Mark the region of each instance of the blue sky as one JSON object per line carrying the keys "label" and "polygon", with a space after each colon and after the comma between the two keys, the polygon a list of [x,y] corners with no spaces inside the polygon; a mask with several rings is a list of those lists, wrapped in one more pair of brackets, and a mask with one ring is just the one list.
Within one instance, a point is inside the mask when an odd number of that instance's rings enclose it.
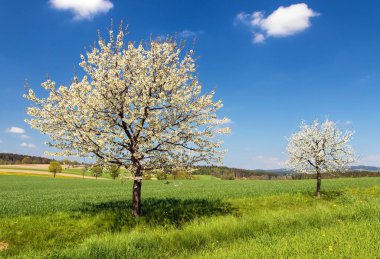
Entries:
{"label": "blue sky", "polygon": [[3,0],[0,4],[0,24],[1,30],[0,53],[0,152],[42,155],[46,149],[44,136],[33,130],[23,121],[26,117],[25,110],[28,103],[22,98],[24,81],[27,77],[33,89],[39,89],[47,74],[60,84],[67,84],[73,76],[73,67],[78,66],[80,54],[97,39],[97,28],[104,33],[109,26],[111,17],[116,25],[122,18],[129,26],[130,40],[147,39],[151,33],[153,36],[178,33],[184,37],[197,37],[195,48],[200,58],[198,63],[200,79],[206,91],[217,87],[217,97],[222,99],[225,105],[220,115],[232,118],[232,134],[225,138],[225,146],[228,150],[225,160],[225,165],[244,168],[281,168],[285,159],[286,137],[296,131],[301,120],[311,121],[316,118],[336,120],[341,128],[356,130],[353,144],[360,159],[359,163],[380,166],[380,117],[378,101],[380,97],[380,21],[378,17],[379,1],[320,1],[221,0],[195,1],[173,0],[169,1],[145,0],[89,0],[87,5],[77,0],[47,0],[23,1]]}

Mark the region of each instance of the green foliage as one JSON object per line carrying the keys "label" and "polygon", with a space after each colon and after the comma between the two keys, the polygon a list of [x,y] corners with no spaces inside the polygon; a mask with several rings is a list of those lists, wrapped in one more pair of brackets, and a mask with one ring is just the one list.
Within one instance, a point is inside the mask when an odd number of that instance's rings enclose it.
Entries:
{"label": "green foliage", "polygon": [[65,165],[71,165],[72,164],[70,160],[69,159],[66,159],[62,160],[62,163]]}
{"label": "green foliage", "polygon": [[273,256],[287,258],[377,258],[379,254],[380,226],[380,178],[334,179],[324,181],[322,199],[314,199],[315,180],[283,181],[225,181],[202,178],[197,181],[181,181],[181,185],[166,185],[159,181],[144,181],[143,215],[139,221],[131,217],[128,209],[131,202],[125,190],[132,187],[132,180],[123,185],[116,181],[83,181],[79,179],[68,179],[20,176],[0,176],[0,241],[9,243],[9,249],[0,253],[0,257],[43,258],[219,258],[269,258]]}
{"label": "green foliage", "polygon": [[234,176],[233,172],[228,172],[223,174],[219,177],[223,180],[234,180],[235,178],[235,174]]}
{"label": "green foliage", "polygon": [[96,166],[92,166],[90,170],[93,176],[97,178],[101,176],[102,176],[103,172],[103,168],[99,166],[95,165]]}
{"label": "green foliage", "polygon": [[106,168],[108,169],[106,171],[114,180],[120,176],[121,172],[120,167],[116,165],[112,165]]}
{"label": "green foliage", "polygon": [[192,178],[192,173],[190,171],[178,170],[173,170],[172,172],[171,170],[169,177],[168,175],[167,179],[178,180],[191,180]]}
{"label": "green foliage", "polygon": [[75,160],[70,163],[74,166],[80,165],[78,164],[80,163],[76,160]]}
{"label": "green foliage", "polygon": [[144,172],[143,179],[144,180],[151,180],[152,178],[152,173],[150,172],[146,172],[145,174]]}
{"label": "green foliage", "polygon": [[52,161],[49,166],[48,171],[53,173],[54,177],[55,177],[57,173],[61,173],[62,171],[62,167],[60,163],[56,161]]}
{"label": "green foliage", "polygon": [[166,180],[167,178],[167,173],[166,175],[165,171],[161,170],[156,170],[155,173],[157,180]]}
{"label": "green foliage", "polygon": [[89,171],[89,168],[86,166],[84,166],[83,169],[82,167],[80,171],[82,175],[84,178],[85,174]]}

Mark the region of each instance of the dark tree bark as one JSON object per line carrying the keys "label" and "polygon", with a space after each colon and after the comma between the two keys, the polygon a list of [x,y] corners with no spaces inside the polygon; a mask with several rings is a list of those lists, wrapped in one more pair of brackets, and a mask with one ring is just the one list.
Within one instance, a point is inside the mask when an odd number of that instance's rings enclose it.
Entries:
{"label": "dark tree bark", "polygon": [[132,201],[132,215],[135,217],[140,217],[141,213],[141,191],[142,181],[141,177],[135,177],[134,184],[133,183]]}
{"label": "dark tree bark", "polygon": [[320,193],[321,189],[321,174],[318,170],[317,173],[317,194],[316,192],[317,198],[320,198],[321,196],[321,191]]}

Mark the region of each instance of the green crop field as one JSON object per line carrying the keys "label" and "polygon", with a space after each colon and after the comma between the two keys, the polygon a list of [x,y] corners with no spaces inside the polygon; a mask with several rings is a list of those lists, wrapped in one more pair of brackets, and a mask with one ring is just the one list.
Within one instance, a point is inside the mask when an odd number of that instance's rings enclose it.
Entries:
{"label": "green crop field", "polygon": [[323,198],[318,200],[314,198],[315,180],[273,181],[253,181],[245,180],[225,181],[203,176],[196,180],[172,181],[168,184],[152,180],[143,182],[143,216],[138,221],[130,216],[131,181],[123,184],[118,181],[102,181],[26,176],[0,175],[0,251],[0,257],[37,258],[204,258],[276,258],[280,257],[309,258],[380,258],[380,178],[351,178],[322,180]]}

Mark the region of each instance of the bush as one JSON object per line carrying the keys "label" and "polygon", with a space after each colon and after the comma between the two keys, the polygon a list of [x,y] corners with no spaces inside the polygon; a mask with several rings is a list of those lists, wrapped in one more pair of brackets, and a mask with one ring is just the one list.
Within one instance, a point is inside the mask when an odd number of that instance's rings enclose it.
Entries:
{"label": "bush", "polygon": [[120,167],[116,165],[112,165],[108,167],[107,170],[107,171],[114,180],[119,177],[121,173],[120,171]]}
{"label": "bush", "polygon": [[93,166],[90,170],[94,177],[96,177],[96,179],[101,176],[102,176],[103,172],[103,168],[99,166]]}
{"label": "bush", "polygon": [[152,178],[152,174],[149,172],[143,175],[143,180],[151,180]]}
{"label": "bush", "polygon": [[228,173],[230,174],[225,174],[221,175],[221,179],[224,180],[235,180],[234,174],[232,173]]}
{"label": "bush", "polygon": [[52,163],[51,161],[48,169],[50,173],[51,172],[52,172],[54,176],[55,178],[57,173],[61,173],[62,171],[62,167],[60,163],[56,161],[52,161]]}
{"label": "bush", "polygon": [[159,180],[165,180],[167,179],[167,175],[164,171],[160,170],[157,170],[156,173],[156,178]]}
{"label": "bush", "polygon": [[75,160],[72,162],[73,167],[74,166],[78,166],[79,164],[79,162]]}
{"label": "bush", "polygon": [[190,171],[178,170],[173,170],[171,173],[172,176],[170,178],[174,180],[190,180],[192,179],[192,175]]}

